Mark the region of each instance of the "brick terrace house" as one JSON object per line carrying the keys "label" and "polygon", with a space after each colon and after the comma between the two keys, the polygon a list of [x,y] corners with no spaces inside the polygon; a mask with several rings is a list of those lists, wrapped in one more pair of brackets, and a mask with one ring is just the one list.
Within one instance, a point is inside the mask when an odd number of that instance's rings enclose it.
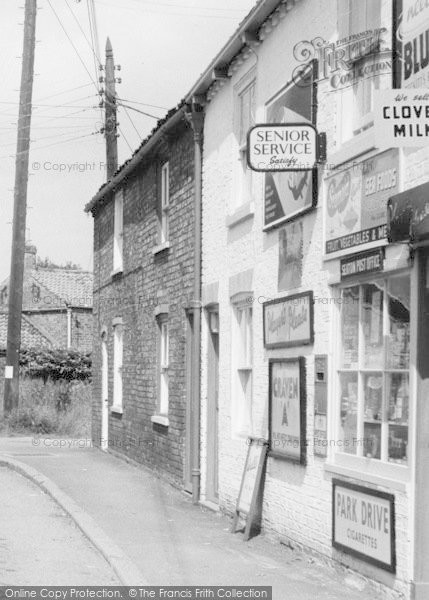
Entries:
{"label": "brick terrace house", "polygon": [[[23,304],[22,319],[22,339],[21,346],[25,348],[33,347],[68,348],[90,353],[92,346],[92,273],[81,270],[56,267],[44,267],[36,264],[37,249],[33,246],[27,246],[25,254]],[[8,308],[8,278],[0,284],[0,348],[6,348]]]}
{"label": "brick terrace house", "polygon": [[123,164],[87,205],[85,210],[92,213],[94,220],[94,331],[93,440],[103,448],[116,451],[144,464],[165,475],[168,479],[190,491],[191,481],[192,426],[191,421],[193,343],[195,347],[193,308],[196,258],[194,249],[197,227],[194,213],[195,171],[194,153],[196,144],[192,127],[185,117],[186,106],[182,105],[168,113],[128,161]]}

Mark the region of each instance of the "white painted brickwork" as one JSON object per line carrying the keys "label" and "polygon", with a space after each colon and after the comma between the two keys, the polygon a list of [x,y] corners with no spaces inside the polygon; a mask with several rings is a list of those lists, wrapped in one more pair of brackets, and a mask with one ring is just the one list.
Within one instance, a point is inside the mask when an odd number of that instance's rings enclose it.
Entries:
{"label": "white painted brickwork", "polygon": [[[234,170],[239,166],[233,133],[234,86],[256,64],[256,122],[264,122],[264,104],[290,80],[292,69],[297,65],[293,61],[293,47],[298,41],[321,37],[335,40],[336,0],[302,0],[281,18],[271,32],[264,35],[264,40],[239,67],[233,69],[232,77],[214,94],[206,109],[203,174],[203,232],[202,285],[219,282],[220,345],[219,386],[219,502],[221,509],[230,513],[234,510],[247,449],[245,439],[234,440],[231,436],[231,331],[233,314],[229,297],[229,277],[253,268],[253,435],[267,437],[268,393],[268,358],[305,355],[307,372],[307,437],[312,441],[314,421],[314,354],[328,354],[331,363],[330,325],[335,308],[330,300],[334,291],[328,284],[328,272],[323,262],[322,172],[318,208],[304,217],[304,259],[302,287],[293,292],[313,290],[315,298],[314,346],[266,351],[263,346],[263,326],[261,297],[270,298],[281,297],[289,292],[278,292],[278,229],[263,233],[263,175],[255,174],[253,190],[254,216],[229,228],[225,224],[234,191]],[[410,566],[408,560],[410,553],[409,499],[405,492],[384,487],[379,489],[395,494],[397,572],[396,577],[342,553],[334,551],[331,543],[332,475],[324,470],[325,459],[314,456],[311,444],[308,448],[306,467],[275,459],[268,459],[263,508],[263,528],[266,534],[276,539],[305,547],[329,560],[334,558],[382,584],[378,598],[408,597],[409,592]],[[207,321],[202,319],[202,497],[205,492],[206,462],[207,343],[208,337]],[[336,120],[334,94],[319,95],[318,130],[327,132],[329,150],[335,150]],[[429,172],[429,151],[414,152],[405,168],[407,187],[425,181]]]}

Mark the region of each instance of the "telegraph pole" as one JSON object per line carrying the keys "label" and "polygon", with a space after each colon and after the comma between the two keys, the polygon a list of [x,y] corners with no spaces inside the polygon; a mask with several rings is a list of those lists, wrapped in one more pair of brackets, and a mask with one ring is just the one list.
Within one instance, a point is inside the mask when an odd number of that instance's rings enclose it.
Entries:
{"label": "telegraph pole", "polygon": [[107,175],[107,180],[111,179],[118,167],[117,132],[117,116],[115,67],[112,46],[109,38],[107,38],[106,46],[105,79],[105,127],[106,149]]}
{"label": "telegraph pole", "polygon": [[21,324],[23,293],[23,285],[26,221],[28,172],[34,67],[36,14],[37,14],[37,0],[25,0],[25,9],[24,34],[19,110],[15,172],[14,204],[11,262],[9,285],[7,347],[4,394],[4,413],[7,414],[19,404],[19,355],[21,339]]}

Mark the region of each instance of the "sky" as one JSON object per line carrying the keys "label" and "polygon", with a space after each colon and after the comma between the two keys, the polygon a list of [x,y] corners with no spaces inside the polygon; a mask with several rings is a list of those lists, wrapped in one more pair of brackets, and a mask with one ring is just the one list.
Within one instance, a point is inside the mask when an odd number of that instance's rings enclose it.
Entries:
{"label": "sky", "polygon": [[[92,216],[84,213],[83,208],[106,179],[104,136],[99,132],[102,122],[97,80],[103,73],[97,70],[88,16],[88,0],[39,0],[36,27],[36,49],[28,191],[27,242],[36,246],[39,256],[61,264],[70,261],[92,271],[93,254],[92,250],[93,228]],[[121,83],[117,84],[117,95],[136,110],[119,110],[119,165],[128,158],[168,109],[174,107],[190,88],[254,5],[255,0],[95,0],[99,44],[102,64],[107,35],[111,41]],[[0,281],[9,275],[15,169],[16,136],[23,37],[24,0],[2,0],[2,18],[0,22],[0,77],[2,82],[0,96]]]}

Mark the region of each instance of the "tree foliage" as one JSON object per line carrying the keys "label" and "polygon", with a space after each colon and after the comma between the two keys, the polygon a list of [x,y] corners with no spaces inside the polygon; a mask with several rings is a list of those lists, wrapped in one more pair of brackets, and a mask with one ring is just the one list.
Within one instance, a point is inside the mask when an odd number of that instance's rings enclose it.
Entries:
{"label": "tree foliage", "polygon": [[20,353],[20,366],[22,374],[34,378],[42,378],[46,381],[47,379],[72,381],[73,380],[91,380],[91,367],[92,363],[90,353],[83,353],[73,350],[42,348],[34,348],[30,349],[22,349]]}

